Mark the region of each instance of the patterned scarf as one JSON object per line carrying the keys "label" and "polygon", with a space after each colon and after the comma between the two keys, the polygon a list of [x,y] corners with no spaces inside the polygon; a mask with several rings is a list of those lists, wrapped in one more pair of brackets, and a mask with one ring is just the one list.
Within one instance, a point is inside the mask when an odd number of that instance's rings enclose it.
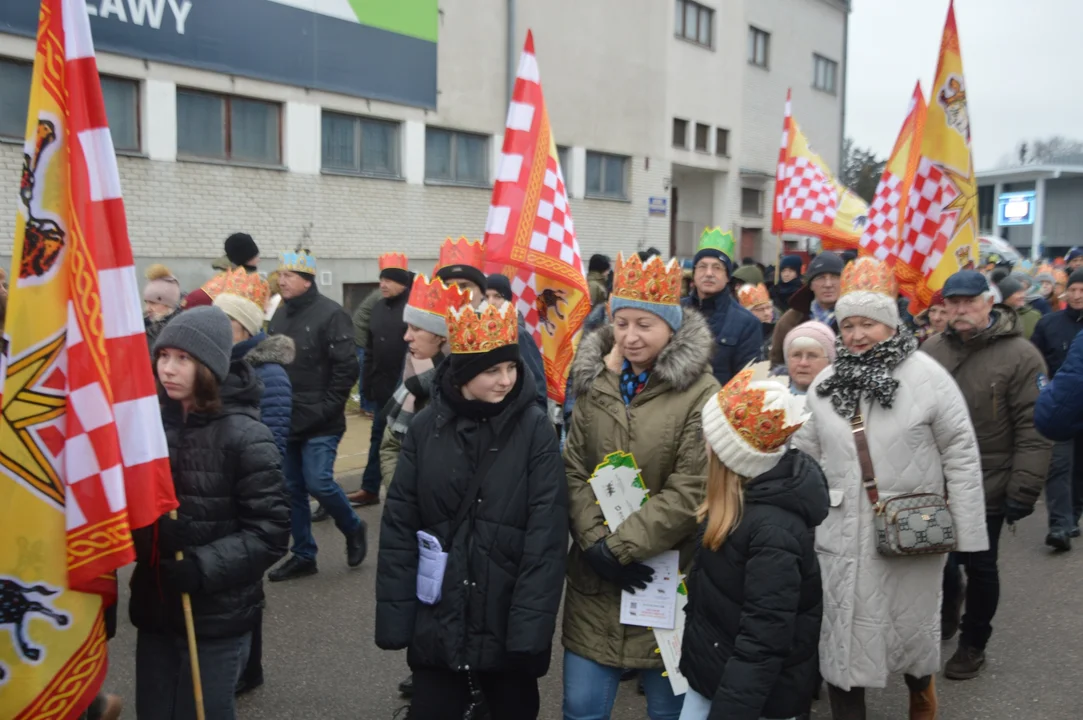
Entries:
{"label": "patterned scarf", "polygon": [[818,385],[817,394],[822,397],[830,396],[835,411],[846,420],[851,419],[860,400],[864,396],[876,401],[884,408],[890,408],[900,382],[892,377],[893,370],[917,349],[918,344],[912,333],[904,327],[900,327],[896,335],[882,342],[860,355],[852,353],[843,346],[840,337],[837,343],[837,358],[833,366],[834,374]]}
{"label": "patterned scarf", "polygon": [[[400,439],[406,434],[415,413],[418,401],[429,398],[433,378],[435,374],[435,366],[443,357],[439,354],[433,359],[418,360],[408,353],[406,354],[402,379],[388,405],[387,423],[393,434]],[[417,390],[416,394],[409,389],[408,385]]]}
{"label": "patterned scarf", "polygon": [[835,316],[834,310],[830,310],[823,308],[816,300],[812,300],[810,307],[810,311],[813,320],[820,322],[834,328]]}
{"label": "patterned scarf", "polygon": [[630,362],[626,358],[623,362],[620,378],[621,395],[625,405],[629,405],[632,401],[645,387],[649,379],[651,371],[648,369],[637,375],[633,370]]}

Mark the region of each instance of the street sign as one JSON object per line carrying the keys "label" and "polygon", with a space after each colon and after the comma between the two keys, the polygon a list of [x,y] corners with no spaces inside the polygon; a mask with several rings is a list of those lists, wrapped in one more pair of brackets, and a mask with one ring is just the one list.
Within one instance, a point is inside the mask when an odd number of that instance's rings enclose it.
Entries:
{"label": "street sign", "polygon": [[648,204],[648,214],[651,216],[664,216],[667,214],[668,198],[662,197],[649,197]]}

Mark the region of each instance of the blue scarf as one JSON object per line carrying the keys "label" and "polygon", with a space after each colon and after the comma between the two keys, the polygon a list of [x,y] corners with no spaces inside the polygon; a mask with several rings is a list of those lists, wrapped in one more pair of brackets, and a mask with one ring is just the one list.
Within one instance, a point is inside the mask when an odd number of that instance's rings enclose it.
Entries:
{"label": "blue scarf", "polygon": [[811,314],[813,319],[830,327],[834,327],[835,315],[833,310],[824,309],[816,300],[812,300],[810,307]]}
{"label": "blue scarf", "polygon": [[633,370],[630,362],[626,358],[623,362],[620,378],[620,386],[622,398],[626,406],[629,405],[632,401],[645,387],[650,376],[650,370],[648,369],[637,375]]}

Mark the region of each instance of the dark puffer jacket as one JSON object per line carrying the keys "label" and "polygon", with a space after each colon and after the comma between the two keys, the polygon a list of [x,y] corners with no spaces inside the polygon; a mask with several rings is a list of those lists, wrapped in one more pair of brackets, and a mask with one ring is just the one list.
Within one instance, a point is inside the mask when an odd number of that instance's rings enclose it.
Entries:
{"label": "dark puffer jacket", "polygon": [[688,582],[689,599],[680,668],[694,691],[712,700],[709,720],[757,720],[761,718],[789,718],[808,712],[817,679],[819,637],[822,614],[821,576],[814,546],[814,529],[828,516],[829,503],[826,481],[817,463],[801,451],[790,450],[774,469],[752,480],[746,487],[743,518],[716,552],[700,546]]}
{"label": "dark puffer jacket", "polygon": [[285,367],[291,365],[295,356],[295,346],[293,340],[284,335],[272,336],[260,333],[247,340],[235,344],[232,350],[233,361],[244,359],[254,368],[264,388],[260,404],[260,419],[272,431],[277,446],[284,457],[291,429],[292,403],[292,387]]}
{"label": "dark puffer jacket", "polygon": [[1083,328],[1083,310],[1066,309],[1046,315],[1039,320],[1030,339],[1043,355],[1051,377],[1055,376],[1067,357],[1069,348],[1076,337]]}
{"label": "dark puffer jacket", "polygon": [[268,334],[289,336],[295,343],[295,361],[286,368],[292,386],[293,398],[290,440],[301,441],[316,437],[340,435],[345,431],[345,406],[350,393],[360,374],[353,338],[354,331],[351,319],[339,304],[320,294],[314,282],[305,294],[283,301],[270,322]]}
{"label": "dark puffer jacket", "polygon": [[391,398],[401,378],[408,345],[404,338],[407,327],[403,320],[403,313],[411,292],[408,287],[403,293],[391,298],[380,298],[372,308],[368,326],[369,336],[365,349],[364,378],[362,384],[366,399],[376,403],[381,410]]}
{"label": "dark puffer jacket", "polygon": [[735,300],[728,290],[701,301],[694,290],[692,294],[681,301],[682,305],[699,310],[707,321],[715,341],[711,359],[713,374],[720,384],[724,385],[750,362],[759,359],[763,342],[761,322]]}
{"label": "dark puffer jacket", "polygon": [[[520,364],[515,398],[492,420],[475,421],[458,413],[447,398],[445,379],[450,363],[441,363],[434,381],[432,403],[416,416],[406,434],[382,518],[376,587],[376,644],[383,649],[409,648],[408,663],[416,667],[526,673],[538,677],[547,671],[564,578],[568,537],[567,485],[556,437],[547,418],[535,403],[533,378]],[[450,555],[442,585],[442,599],[435,605],[421,604],[416,597],[419,529],[440,537]],[[481,485],[477,501],[448,547],[446,535],[482,453],[496,442],[499,431],[513,427]]]}
{"label": "dark puffer jacket", "polygon": [[[179,404],[167,399],[162,412],[180,518],[190,521],[187,554],[200,570],[200,589],[191,596],[196,636],[210,638],[239,636],[255,628],[263,599],[262,574],[286,553],[290,528],[289,515],[279,454],[270,430],[259,421],[260,382],[250,364],[235,361],[221,390],[222,409],[213,415],[191,414],[183,421]],[[171,591],[160,579],[157,525],[133,531],[137,562],[131,581],[130,620],[140,631],[185,635],[180,595]]]}
{"label": "dark puffer jacket", "polygon": [[1058,441],[1070,440],[1083,432],[1083,350],[1083,332],[1077,334],[1072,343],[1067,356],[1055,378],[1041,391],[1035,407],[1035,423],[1037,428],[1045,437]]}

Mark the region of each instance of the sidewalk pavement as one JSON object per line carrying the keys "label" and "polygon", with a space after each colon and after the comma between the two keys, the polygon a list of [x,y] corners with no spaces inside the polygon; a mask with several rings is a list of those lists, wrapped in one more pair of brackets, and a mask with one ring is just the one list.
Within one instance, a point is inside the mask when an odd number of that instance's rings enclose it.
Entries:
{"label": "sidewalk pavement", "polygon": [[346,417],[347,427],[340,443],[334,469],[336,481],[348,492],[359,489],[362,474],[367,464],[372,424],[372,420],[363,415],[355,413],[348,413]]}

